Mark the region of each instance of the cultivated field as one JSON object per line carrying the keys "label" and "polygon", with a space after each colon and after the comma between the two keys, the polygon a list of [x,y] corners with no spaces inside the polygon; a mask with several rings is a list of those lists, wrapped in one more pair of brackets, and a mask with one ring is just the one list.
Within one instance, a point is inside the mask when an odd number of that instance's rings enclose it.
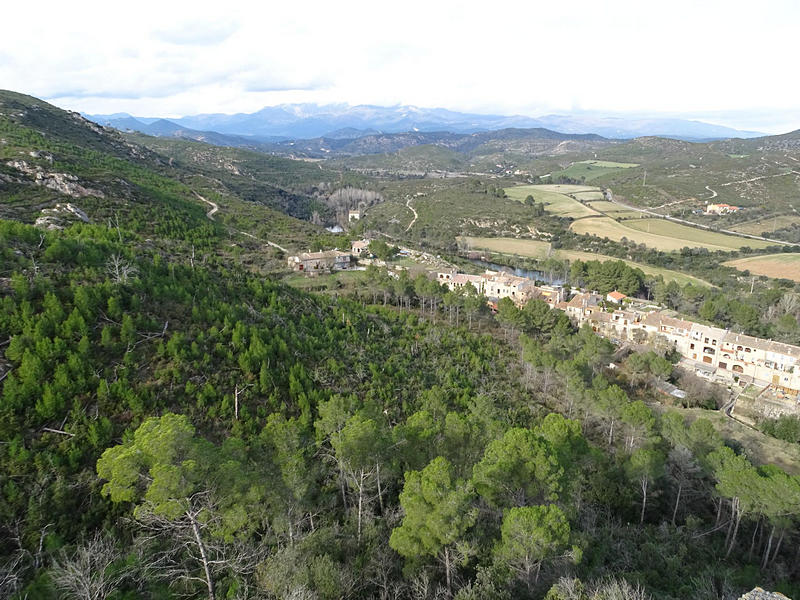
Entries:
{"label": "cultivated field", "polygon": [[579,192],[572,194],[576,199],[582,202],[602,201],[605,197],[602,191],[589,191],[587,192]]}
{"label": "cultivated field", "polygon": [[551,174],[552,177],[564,176],[573,179],[581,179],[588,182],[607,174],[630,168],[639,166],[638,164],[630,163],[595,160],[584,160],[572,164],[567,168]]}
{"label": "cultivated field", "polygon": [[736,236],[705,230],[662,219],[643,219],[626,225],[631,228],[681,240],[736,249],[747,246],[754,248],[763,248],[773,245],[768,242],[743,238]]}
{"label": "cultivated field", "polygon": [[546,212],[562,217],[579,218],[596,215],[599,213],[564,194],[582,192],[598,192],[597,188],[588,188],[584,186],[534,185],[512,187],[505,189],[507,196],[512,199],[523,201],[529,195],[533,196],[536,202],[544,203]]}
{"label": "cultivated field", "polygon": [[781,229],[795,224],[800,223],[800,216],[794,215],[779,215],[781,216],[771,217],[754,221],[751,221],[732,226],[730,229],[742,233],[754,235],[760,235],[765,232],[771,232],[777,229]]}
{"label": "cultivated field", "polygon": [[596,201],[588,203],[590,207],[596,210],[607,214],[616,219],[642,218],[645,215],[642,212],[626,208],[613,202],[607,201]]}
{"label": "cultivated field", "polygon": [[728,261],[722,264],[744,271],[746,270],[753,274],[776,278],[788,279],[793,281],[800,282],[800,254],[794,253],[788,253],[784,254],[773,254],[749,257]]}
{"label": "cultivated field", "polygon": [[579,234],[595,235],[618,241],[622,238],[663,251],[677,251],[684,247],[705,248],[711,251],[731,251],[742,247],[763,248],[771,245],[766,242],[697,229],[660,219],[642,219],[618,222],[609,217],[582,219],[571,224],[571,230]]}
{"label": "cultivated field", "polygon": [[[529,257],[543,260],[550,257],[570,261],[578,260],[585,261],[596,260],[602,262],[609,260],[622,260],[611,256],[573,250],[560,249],[552,250],[548,242],[510,238],[464,237],[460,240],[467,242],[470,248],[488,250],[501,253]],[[640,269],[646,274],[656,276],[661,275],[666,282],[675,281],[682,286],[690,283],[710,287],[709,283],[701,279],[672,270],[654,267],[623,259],[629,266]]]}

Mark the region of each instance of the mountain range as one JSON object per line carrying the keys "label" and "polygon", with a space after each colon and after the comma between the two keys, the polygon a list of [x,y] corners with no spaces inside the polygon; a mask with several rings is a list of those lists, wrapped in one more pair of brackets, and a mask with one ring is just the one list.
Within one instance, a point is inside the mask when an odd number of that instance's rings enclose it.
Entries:
{"label": "mountain range", "polygon": [[167,135],[199,139],[198,134],[209,136],[216,134],[240,136],[258,143],[315,138],[352,139],[377,134],[411,132],[444,132],[465,134],[506,129],[544,128],[567,134],[594,134],[613,139],[626,139],[644,136],[670,137],[690,141],[757,137],[764,134],[690,120],[673,118],[624,118],[589,114],[567,115],[549,115],[537,118],[518,115],[508,116],[465,113],[439,108],[424,108],[412,106],[382,106],[335,104],[321,105],[304,103],[266,107],[254,113],[220,114],[204,114],[175,118],[170,120],[148,117],[135,117],[125,113],[106,115],[86,115],[90,120],[124,130],[134,130],[153,135]]}

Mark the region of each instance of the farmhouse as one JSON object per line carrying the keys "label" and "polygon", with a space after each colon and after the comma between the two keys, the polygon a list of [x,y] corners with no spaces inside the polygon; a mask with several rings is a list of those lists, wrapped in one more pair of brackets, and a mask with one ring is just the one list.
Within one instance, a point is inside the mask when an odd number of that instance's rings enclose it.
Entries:
{"label": "farmhouse", "polygon": [[361,240],[355,240],[351,242],[351,254],[357,257],[363,254],[369,254],[368,248],[371,240],[363,239]]}
{"label": "farmhouse", "polygon": [[735,213],[741,209],[738,207],[723,203],[717,204],[708,204],[705,209],[706,214],[711,214],[722,215],[726,214]]}
{"label": "farmhouse", "polygon": [[607,301],[619,304],[628,297],[626,295],[616,290],[608,293],[606,297]]}
{"label": "farmhouse", "polygon": [[313,273],[326,272],[340,270],[347,270],[350,266],[350,261],[351,257],[349,253],[336,250],[329,250],[328,251],[301,253],[296,256],[290,256],[288,259],[288,266],[293,270],[313,274]]}

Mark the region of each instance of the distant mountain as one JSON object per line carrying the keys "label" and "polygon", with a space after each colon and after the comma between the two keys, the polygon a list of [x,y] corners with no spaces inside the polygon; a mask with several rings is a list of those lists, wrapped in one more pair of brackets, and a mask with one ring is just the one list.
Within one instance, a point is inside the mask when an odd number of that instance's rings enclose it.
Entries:
{"label": "distant mountain", "polygon": [[112,115],[96,115],[87,117],[99,124],[117,129],[124,132],[137,132],[158,137],[174,137],[199,141],[222,146],[243,147],[261,150],[269,150],[268,144],[284,140],[284,137],[262,137],[229,135],[212,131],[200,131],[185,127],[167,119],[158,119],[136,118],[123,113]]}
{"label": "distant mountain", "polygon": [[429,132],[378,133],[355,138],[339,137],[324,137],[281,141],[268,145],[263,145],[262,149],[275,153],[300,157],[346,157],[394,153],[407,148],[423,146],[433,146],[447,149],[462,155],[466,155],[484,149],[484,153],[513,151],[532,156],[554,152],[559,145],[576,142],[581,148],[619,142],[591,134],[564,134],[540,128],[528,129],[509,129],[476,133],[454,133],[445,131]]}
{"label": "distant mountain", "polygon": [[687,141],[706,141],[731,138],[751,138],[765,135],[758,132],[737,130],[732,128],[691,120],[672,118],[627,118],[617,117],[549,115],[539,118],[544,127],[566,133],[581,133],[592,132],[610,138],[616,139],[652,136],[681,139]]}
{"label": "distant mountain", "polygon": [[[310,139],[324,137],[335,139],[360,137],[359,133],[370,135],[378,133],[425,132],[473,133],[506,129],[544,128],[570,134],[596,134],[615,139],[625,139],[643,136],[662,136],[694,141],[736,137],[747,138],[763,135],[756,132],[744,131],[690,120],[666,118],[637,118],[609,117],[594,115],[550,115],[539,118],[516,115],[510,116],[463,113],[440,108],[426,108],[404,105],[388,107],[365,105],[352,106],[345,104],[285,104],[266,108],[254,113],[222,114],[204,114],[169,120],[186,129],[257,138]],[[110,122],[116,119],[128,119],[129,114],[91,117],[98,122]],[[150,124],[157,119],[136,117],[141,123]]]}

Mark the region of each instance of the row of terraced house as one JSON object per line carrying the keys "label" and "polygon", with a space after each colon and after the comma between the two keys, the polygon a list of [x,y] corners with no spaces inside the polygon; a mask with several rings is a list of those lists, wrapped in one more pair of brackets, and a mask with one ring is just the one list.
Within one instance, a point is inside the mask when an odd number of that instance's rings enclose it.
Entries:
{"label": "row of terraced house", "polygon": [[755,337],[674,317],[655,306],[621,307],[609,312],[604,297],[590,293],[579,293],[568,302],[557,302],[554,307],[564,310],[577,324],[589,323],[598,334],[619,341],[629,341],[639,344],[655,341],[659,335],[683,357],[682,362],[707,378],[742,384],[750,383],[769,385],[783,393],[796,397],[800,391],[800,347]]}
{"label": "row of terraced house", "polygon": [[486,296],[491,306],[495,309],[499,299],[510,298],[517,306],[524,306],[529,300],[538,299],[547,302],[551,307],[565,299],[565,291],[562,286],[554,285],[537,286],[534,281],[528,278],[515,276],[507,273],[488,270],[480,275],[469,275],[452,270],[439,272],[435,275],[440,284],[446,285],[452,292],[463,289],[470,284],[477,292]]}

